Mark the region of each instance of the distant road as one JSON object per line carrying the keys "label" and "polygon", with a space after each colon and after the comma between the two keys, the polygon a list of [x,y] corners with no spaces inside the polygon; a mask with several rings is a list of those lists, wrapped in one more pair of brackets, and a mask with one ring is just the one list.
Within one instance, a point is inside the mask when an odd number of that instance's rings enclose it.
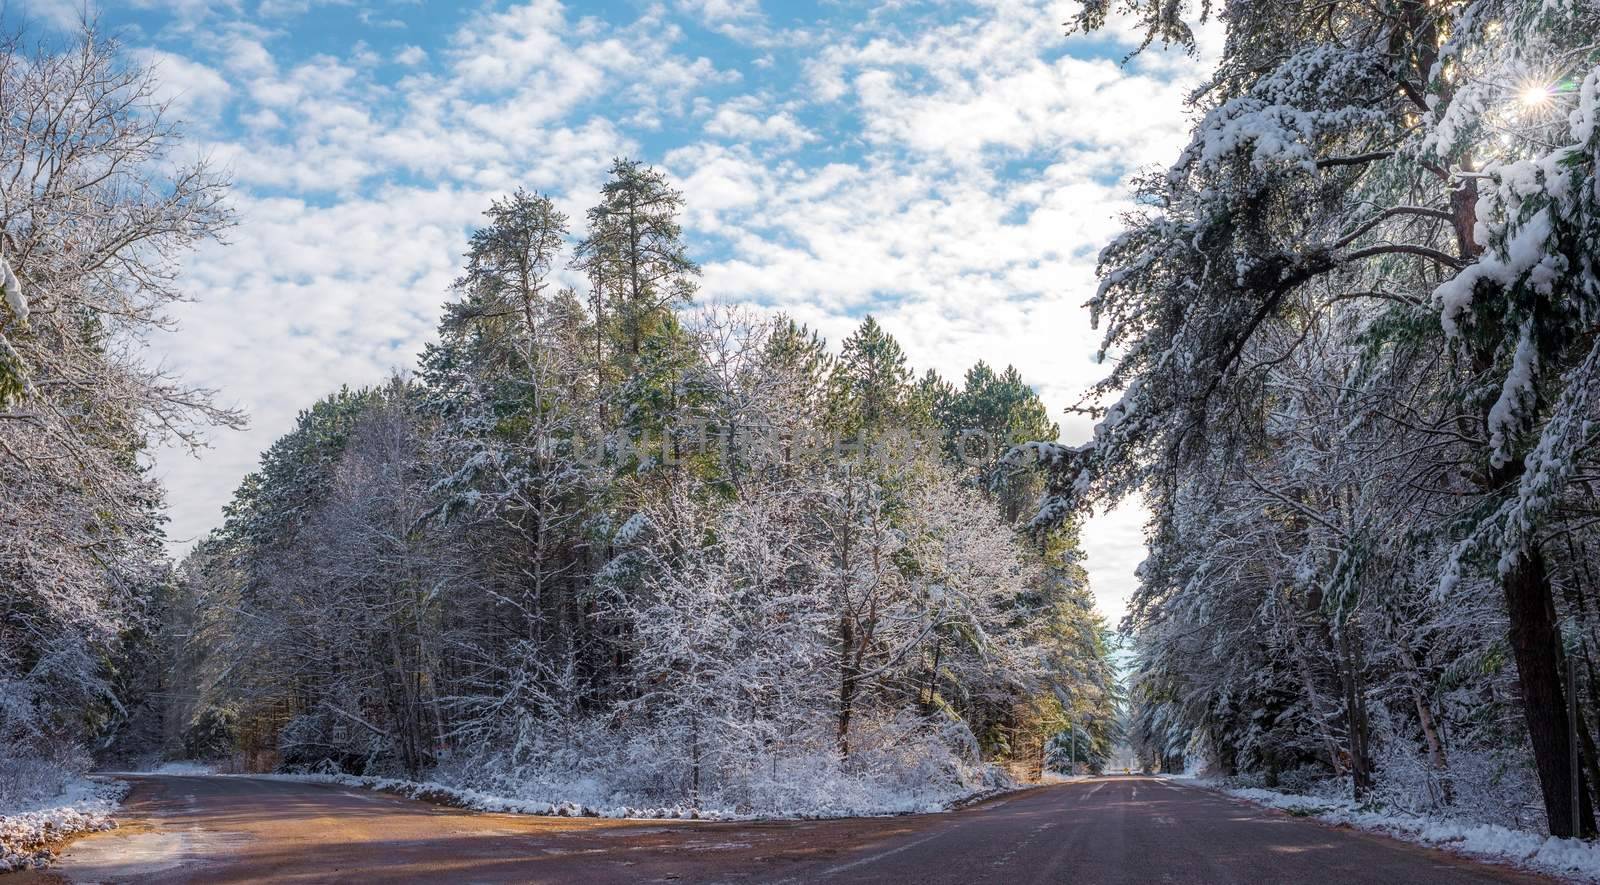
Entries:
{"label": "distant road", "polygon": [[1044,787],[948,814],[847,820],[746,823],[631,822],[473,813],[356,789],[242,777],[138,776],[119,829],[75,841],[51,873],[0,876],[0,885],[47,881],[197,883],[288,882],[451,882],[622,883],[627,882],[884,883],[1208,883],[1527,883],[1551,881],[1360,833],[1321,825],[1151,778],[1115,777]]}

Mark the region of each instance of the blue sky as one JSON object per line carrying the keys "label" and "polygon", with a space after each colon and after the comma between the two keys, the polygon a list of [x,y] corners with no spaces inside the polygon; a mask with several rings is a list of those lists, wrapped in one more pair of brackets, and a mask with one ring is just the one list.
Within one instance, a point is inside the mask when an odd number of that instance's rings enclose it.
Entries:
{"label": "blue sky", "polygon": [[[173,538],[180,549],[219,521],[221,505],[270,441],[289,428],[296,410],[341,384],[373,383],[395,368],[407,368],[429,337],[470,227],[491,198],[520,186],[549,193],[580,220],[613,156],[632,156],[662,167],[688,196],[685,225],[704,272],[703,298],[788,312],[837,342],[870,310],[903,342],[914,364],[956,378],[976,360],[1016,365],[1059,415],[1099,373],[1084,302],[1094,290],[1093,260],[1128,206],[1128,175],[1175,158],[1188,124],[1184,102],[1216,37],[1205,30],[1200,59],[1156,49],[1120,64],[1138,39],[1121,25],[1090,37],[1063,33],[1074,4],[1044,0],[894,2],[734,0],[442,3],[399,0],[94,0],[87,7],[138,63],[155,68],[191,151],[231,171],[239,222],[225,244],[207,245],[186,262],[185,284],[196,300],[175,311],[181,331],[151,341],[152,357],[250,411],[249,431],[217,434],[200,457],[162,450],[156,468],[169,487]],[[1118,616],[1141,554],[1137,506],[1096,517],[1085,530],[1091,576],[1108,616]],[[73,27],[85,0],[6,0],[4,20],[44,33]],[[1083,420],[1060,415],[1069,440],[1088,435]]]}

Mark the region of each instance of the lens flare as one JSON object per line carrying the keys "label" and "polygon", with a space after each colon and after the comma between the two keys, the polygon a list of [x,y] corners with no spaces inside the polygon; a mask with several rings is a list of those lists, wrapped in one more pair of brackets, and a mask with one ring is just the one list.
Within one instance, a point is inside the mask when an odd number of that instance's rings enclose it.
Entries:
{"label": "lens flare", "polygon": [[1550,101],[1554,93],[1553,87],[1546,85],[1531,85],[1522,89],[1519,96],[1520,103],[1524,106],[1530,108],[1539,108]]}

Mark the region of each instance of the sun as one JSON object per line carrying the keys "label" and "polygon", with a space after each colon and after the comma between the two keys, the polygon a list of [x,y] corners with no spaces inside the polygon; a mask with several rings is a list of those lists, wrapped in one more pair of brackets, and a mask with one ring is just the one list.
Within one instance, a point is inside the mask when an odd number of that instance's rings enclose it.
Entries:
{"label": "sun", "polygon": [[1553,97],[1553,88],[1547,85],[1538,84],[1526,86],[1520,91],[1519,100],[1524,107],[1531,108],[1538,108],[1548,103]]}

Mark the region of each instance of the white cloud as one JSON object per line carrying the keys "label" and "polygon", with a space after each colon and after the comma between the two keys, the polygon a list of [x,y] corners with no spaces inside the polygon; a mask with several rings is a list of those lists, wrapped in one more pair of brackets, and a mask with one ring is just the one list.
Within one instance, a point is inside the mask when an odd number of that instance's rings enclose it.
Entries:
{"label": "white cloud", "polygon": [[708,134],[744,142],[773,141],[794,149],[819,137],[801,124],[787,111],[769,111],[760,100],[747,96],[732,100],[718,107],[704,128]]}
{"label": "white cloud", "polygon": [[555,0],[535,0],[504,12],[481,15],[471,20],[452,37],[457,59],[455,67],[457,77],[465,86],[492,89],[504,89],[526,80],[530,74],[547,71],[550,67],[565,68],[574,60],[561,35],[567,25],[561,4]]}
{"label": "white cloud", "polygon": [[[241,223],[227,247],[209,247],[188,264],[187,284],[202,299],[181,311],[184,333],[161,341],[168,360],[198,383],[221,387],[253,413],[252,431],[218,436],[217,449],[196,463],[165,452],[159,461],[172,491],[174,534],[189,539],[216,523],[220,506],[258,455],[314,396],[409,365],[430,334],[467,233],[490,198],[519,185],[551,192],[569,213],[580,219],[611,157],[663,142],[671,147],[656,157],[688,196],[686,227],[704,255],[706,295],[785,311],[839,342],[869,309],[903,342],[914,364],[956,378],[977,359],[1017,365],[1059,417],[1103,371],[1089,360],[1098,342],[1080,305],[1094,289],[1094,253],[1117,230],[1116,214],[1128,206],[1123,176],[1138,165],[1170,159],[1186,127],[1182,96],[1198,66],[1172,53],[1128,66],[1061,53],[1067,4],[993,0],[974,14],[930,24],[892,23],[877,11],[859,29],[771,32],[756,4],[713,0],[679,4],[704,25],[758,28],[773,48],[744,71],[698,55],[666,9],[651,6],[632,24],[573,17],[555,0],[534,0],[505,9],[473,12],[446,41],[396,50],[391,58],[412,71],[360,64],[356,54],[279,60],[268,47],[283,36],[238,24],[195,38],[216,64],[187,69],[195,100],[232,104],[245,127],[227,139],[206,130],[201,145],[235,170]],[[1108,615],[1119,617],[1140,552],[1141,510],[1131,506],[1088,523],[1089,568]],[[792,60],[811,40],[826,47],[802,70]],[[1067,438],[1085,438],[1087,421],[1061,416]],[[749,74],[752,95],[724,96]],[[792,87],[776,76],[786,63],[799,78]],[[1096,38],[1123,46],[1131,34]]]}
{"label": "white cloud", "polygon": [[23,20],[62,30],[71,30],[77,28],[86,17],[93,18],[99,8],[97,3],[86,0],[21,0],[20,9]]}
{"label": "white cloud", "polygon": [[129,51],[134,61],[150,70],[157,82],[156,100],[167,104],[171,115],[191,128],[212,126],[232,92],[232,87],[217,71],[206,65],[172,53],[155,49],[140,48]]}
{"label": "white cloud", "polygon": [[357,11],[357,20],[367,27],[388,30],[398,30],[408,28],[407,22],[399,18],[381,16],[368,7]]}
{"label": "white cloud", "polygon": [[687,13],[697,16],[702,20],[709,23],[719,23],[731,21],[741,21],[758,18],[762,15],[759,0],[679,0],[678,7]]}
{"label": "white cloud", "polygon": [[[881,142],[899,143],[924,152],[939,151],[971,163],[979,160],[982,150],[995,149],[1032,153],[1083,143],[1114,152],[1130,165],[1150,164],[1168,156],[1186,130],[1182,116],[1139,113],[1148,107],[1177,107],[1186,91],[1185,84],[1131,75],[1107,60],[1088,61],[1067,57],[1050,64],[1039,60],[1000,75],[979,75],[930,94],[918,94],[884,71],[872,69],[858,76],[854,83],[867,123],[868,137]],[[1144,124],[1130,126],[1130,117]]]}
{"label": "white cloud", "polygon": [[133,7],[141,9],[158,10],[172,15],[177,30],[189,30],[206,21],[217,17],[240,14],[242,7],[240,0],[128,0]]}
{"label": "white cloud", "polygon": [[221,54],[228,69],[237,75],[259,77],[272,75],[276,72],[277,66],[272,54],[258,38],[252,35],[236,33],[222,37]]}
{"label": "white cloud", "polygon": [[1126,501],[1114,510],[1096,514],[1087,519],[1080,530],[1080,540],[1086,553],[1085,566],[1100,610],[1114,629],[1129,611],[1129,603],[1135,584],[1133,577],[1136,568],[1145,559],[1144,530],[1149,514],[1142,500]]}
{"label": "white cloud", "polygon": [[260,0],[256,9],[256,13],[259,17],[268,18],[282,18],[302,15],[310,10],[312,3],[308,0]]}
{"label": "white cloud", "polygon": [[770,45],[778,36],[766,25],[766,17],[758,0],[680,0],[676,5],[679,10],[695,19],[700,25],[735,40],[753,45]]}
{"label": "white cloud", "polygon": [[239,120],[251,130],[267,130],[277,128],[283,124],[280,117],[270,109],[262,108],[262,109],[241,115]]}

